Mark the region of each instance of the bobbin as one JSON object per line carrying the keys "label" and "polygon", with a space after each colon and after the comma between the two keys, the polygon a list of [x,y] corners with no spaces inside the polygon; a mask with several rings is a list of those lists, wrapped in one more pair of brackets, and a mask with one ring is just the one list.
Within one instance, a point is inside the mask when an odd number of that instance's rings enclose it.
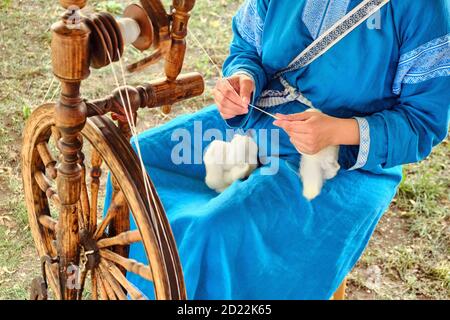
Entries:
{"label": "bobbin", "polygon": [[152,23],[149,17],[143,7],[137,4],[130,4],[125,10],[122,18],[117,21],[121,27],[122,33],[127,40],[129,40],[134,47],[141,51],[147,50],[152,46],[154,38],[154,31]]}
{"label": "bobbin", "polygon": [[91,67],[98,69],[107,66],[111,60],[116,63],[123,54],[124,46],[130,44],[141,51],[147,50],[152,46],[154,38],[153,27],[149,17],[144,9],[139,4],[132,4],[125,9],[123,17],[117,19],[107,12],[97,13],[84,17],[84,21],[91,31],[90,45],[91,49]]}

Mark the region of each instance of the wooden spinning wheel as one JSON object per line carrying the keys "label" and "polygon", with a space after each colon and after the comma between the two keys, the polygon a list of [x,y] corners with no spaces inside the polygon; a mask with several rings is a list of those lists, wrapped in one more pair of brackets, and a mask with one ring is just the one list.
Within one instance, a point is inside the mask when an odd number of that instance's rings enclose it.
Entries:
{"label": "wooden spinning wheel", "polygon": [[[173,1],[173,11],[168,15],[160,1],[141,1],[142,6],[134,4],[125,10],[125,18],[117,20],[106,12],[86,17],[78,10],[86,6],[86,1],[59,0],[66,10],[62,20],[52,26],[52,55],[54,75],[61,81],[61,94],[59,102],[40,106],[33,112],[25,128],[22,155],[22,173],[30,226],[41,261],[43,276],[33,280],[31,299],[47,299],[47,286],[52,289],[53,297],[61,299],[140,299],[147,298],[126,278],[129,272],[153,283],[156,299],[186,299],[186,291],[176,245],[162,205],[154,187],[129,142],[138,108],[162,107],[169,112],[171,104],[203,94],[204,84],[201,75],[194,73],[180,76],[186,48],[187,22],[195,1]],[[137,87],[124,86],[117,89],[109,96],[95,101],[85,101],[80,96],[81,82],[89,76],[90,68],[102,68],[121,58],[124,45],[129,43],[144,51],[153,45],[155,50],[148,58],[128,66],[129,71],[139,70],[161,59],[165,60],[166,77]],[[138,262],[128,257],[129,245],[142,243],[148,261]],[[103,198],[106,176],[109,172],[113,191],[111,203],[105,210]],[[107,116],[110,112],[117,124]],[[131,218],[137,228],[133,230]]]}
{"label": "wooden spinning wheel", "polygon": [[[79,224],[71,230],[58,230],[58,210],[61,204],[58,193],[53,186],[57,177],[56,162],[51,150],[51,139],[58,139],[58,134],[54,124],[53,116],[55,108],[54,103],[38,107],[23,134],[27,142],[23,151],[24,186],[28,203],[34,204],[29,211],[30,227],[35,238],[38,251],[41,257],[57,257],[57,232],[72,232],[71,236],[79,238],[81,253],[85,255],[86,263],[85,270],[72,269],[78,272],[80,292],[83,287],[87,272],[91,271],[92,283],[91,292],[94,299],[98,297],[105,299],[125,298],[125,289],[132,298],[142,298],[142,294],[124,277],[123,270],[135,273],[149,281],[155,280],[154,285],[158,298],[185,298],[183,279],[176,252],[171,251],[174,247],[173,236],[159,249],[151,218],[151,210],[163,212],[160,202],[148,204],[144,196],[141,192],[144,188],[138,160],[130,145],[110,119],[98,116],[89,119],[82,132],[84,146],[92,145],[90,165],[87,160],[82,169],[82,175],[86,174],[92,178],[89,186],[83,176],[80,201],[78,207],[78,216],[73,216],[75,223]],[[99,214],[97,210],[101,173],[101,165],[104,161],[114,178],[115,193],[110,207],[104,218],[98,223]],[[151,263],[145,265],[125,257],[126,247],[134,242],[142,242]],[[58,273],[50,265],[47,271],[50,284],[56,295],[59,295]],[[129,232],[128,207],[139,229]],[[164,216],[159,216],[164,221],[157,227],[166,228],[166,233],[171,234]],[[88,173],[85,166],[90,166]],[[104,232],[108,225],[110,230]]]}

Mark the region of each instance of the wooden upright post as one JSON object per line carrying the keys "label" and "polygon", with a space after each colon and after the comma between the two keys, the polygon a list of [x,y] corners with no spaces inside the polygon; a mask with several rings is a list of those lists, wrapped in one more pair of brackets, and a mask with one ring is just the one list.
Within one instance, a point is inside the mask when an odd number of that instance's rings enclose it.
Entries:
{"label": "wooden upright post", "polygon": [[[166,57],[165,68],[165,73],[169,82],[174,82],[182,70],[186,49],[186,39],[190,14],[190,12],[193,8],[195,4],[195,0],[173,0],[172,24],[171,33],[172,42],[170,50]],[[163,107],[163,113],[169,113],[172,107],[168,105]]]}
{"label": "wooden upright post", "polygon": [[79,260],[78,210],[77,205],[80,198],[81,180],[81,167],[79,163],[78,155],[82,148],[82,140],[78,137],[86,122],[86,107],[80,96],[80,89],[81,81],[89,76],[89,30],[80,19],[74,19],[74,15],[79,14],[76,8],[80,9],[86,5],[86,1],[76,1],[60,0],[61,5],[68,9],[63,18],[52,26],[52,62],[54,75],[61,81],[61,92],[60,99],[55,109],[55,124],[61,135],[57,145],[60,152],[58,167],[57,184],[58,194],[60,198],[61,206],[57,232],[57,251],[59,258],[59,278],[62,299],[76,299],[77,295],[76,270]]}

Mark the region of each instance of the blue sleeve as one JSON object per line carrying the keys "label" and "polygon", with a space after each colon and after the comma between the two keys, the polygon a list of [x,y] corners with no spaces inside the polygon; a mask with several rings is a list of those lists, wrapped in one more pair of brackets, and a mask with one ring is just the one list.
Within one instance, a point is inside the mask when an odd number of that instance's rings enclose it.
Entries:
{"label": "blue sleeve", "polygon": [[[244,73],[252,77],[255,83],[255,91],[253,95],[253,104],[268,82],[266,73],[262,65],[261,59],[262,51],[262,39],[264,24],[264,20],[266,13],[268,0],[247,0],[240,8],[234,17],[232,22],[233,38],[230,48],[230,53],[223,66],[223,76],[228,77],[239,72]],[[253,109],[250,109],[248,114],[230,119],[226,121],[229,126],[234,127],[244,127]]]}
{"label": "blue sleeve", "polygon": [[430,154],[433,147],[440,143],[447,135],[449,126],[450,104],[450,16],[448,0],[416,0],[413,7],[408,1],[393,1],[392,5],[395,10],[397,34],[400,45],[400,55],[395,79],[393,85],[393,93],[398,95],[397,104],[391,108],[363,118],[356,118],[359,124],[361,141],[356,163],[351,169],[361,168],[370,170],[380,166],[384,168],[389,168],[400,165],[420,161]]}

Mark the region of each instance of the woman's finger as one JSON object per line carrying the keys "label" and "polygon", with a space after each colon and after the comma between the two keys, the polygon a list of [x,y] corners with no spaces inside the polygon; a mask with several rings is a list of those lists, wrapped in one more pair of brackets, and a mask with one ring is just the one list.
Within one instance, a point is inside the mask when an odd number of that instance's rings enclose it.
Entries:
{"label": "woman's finger", "polygon": [[214,94],[214,99],[218,106],[221,112],[224,112],[228,114],[239,115],[248,113],[248,108],[246,108],[240,105],[236,104],[221,92],[215,89]]}
{"label": "woman's finger", "polygon": [[309,146],[303,143],[302,142],[295,139],[290,139],[291,142],[299,153],[304,154],[310,155],[312,154],[311,150]]}
{"label": "woman's finger", "polygon": [[274,125],[283,129],[289,136],[291,132],[291,124],[287,121],[282,121],[278,120],[273,122]]}
{"label": "woman's finger", "polygon": [[249,77],[244,75],[240,77],[240,96],[244,105],[248,106],[251,100],[251,96],[254,90],[254,84],[253,80]]}
{"label": "woman's finger", "polygon": [[272,123],[276,126],[282,127],[285,131],[295,133],[302,133],[306,134],[311,132],[308,126],[304,123],[300,121],[293,121],[281,120],[277,120]]}
{"label": "woman's finger", "polygon": [[290,122],[285,120],[277,119],[279,120],[276,120],[272,123],[276,126],[283,128],[284,130],[288,130],[289,126],[290,126]]}
{"label": "woman's finger", "polygon": [[295,144],[300,146],[304,148],[309,147],[308,140],[308,136],[303,134],[293,133],[294,134],[290,134],[289,137],[291,141],[295,142]]}
{"label": "woman's finger", "polygon": [[226,78],[223,78],[218,81],[216,88],[219,91],[230,100],[234,102],[234,103],[243,107],[244,107],[244,104],[239,94]]}
{"label": "woman's finger", "polygon": [[219,109],[219,112],[221,116],[224,120],[227,120],[235,117],[237,115],[233,114],[227,114],[229,113],[221,112]]}
{"label": "woman's finger", "polygon": [[282,114],[276,114],[276,115],[279,119],[291,121],[303,121],[307,120],[316,114],[312,112],[301,112],[303,113],[289,114],[288,115]]}
{"label": "woman's finger", "polygon": [[243,115],[247,113],[248,112],[238,112],[230,111],[230,110],[226,108],[220,108],[222,107],[218,108],[220,113],[222,114],[224,119],[227,119],[232,118],[239,115]]}
{"label": "woman's finger", "polygon": [[289,136],[290,138],[303,144],[306,144],[309,138],[308,135],[300,133],[298,133],[292,132],[294,133],[290,133]]}

